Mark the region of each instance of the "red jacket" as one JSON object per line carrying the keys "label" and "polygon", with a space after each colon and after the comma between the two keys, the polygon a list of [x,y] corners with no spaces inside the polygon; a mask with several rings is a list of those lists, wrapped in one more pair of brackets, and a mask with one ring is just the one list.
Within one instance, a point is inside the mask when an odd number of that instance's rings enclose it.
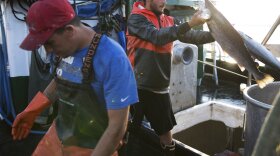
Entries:
{"label": "red jacket", "polygon": [[[135,2],[131,14],[128,19],[127,26],[128,30],[127,33],[127,53],[132,65],[134,68],[135,77],[137,81],[138,89],[144,89],[154,91],[163,91],[168,89],[169,83],[170,74],[171,66],[171,54],[172,50],[173,42],[178,39],[184,42],[192,42],[196,43],[200,42],[202,38],[206,36],[211,36],[209,32],[207,35],[204,33],[201,35],[190,31],[189,32],[190,28],[187,23],[185,23],[178,25],[174,25],[174,21],[173,17],[162,14],[161,15],[157,15],[151,11],[144,8],[142,2]],[[195,36],[202,37],[195,41],[197,38],[193,37]]]}

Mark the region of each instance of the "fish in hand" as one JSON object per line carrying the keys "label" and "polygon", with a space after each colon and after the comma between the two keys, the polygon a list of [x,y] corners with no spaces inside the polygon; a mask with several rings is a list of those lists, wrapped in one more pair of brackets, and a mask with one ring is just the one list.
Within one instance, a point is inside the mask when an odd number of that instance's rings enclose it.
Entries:
{"label": "fish in hand", "polygon": [[250,73],[252,74],[260,88],[266,87],[265,86],[269,83],[270,83],[274,81],[274,79],[271,75],[263,73],[258,69],[247,48],[245,45],[243,40],[239,34],[232,26],[228,20],[221,14],[209,0],[205,0],[205,6],[207,10],[208,8],[211,14],[211,18],[207,20],[207,24],[212,35],[215,39],[220,45],[224,51],[228,53],[232,58],[236,60],[237,63],[243,72],[244,68]]}

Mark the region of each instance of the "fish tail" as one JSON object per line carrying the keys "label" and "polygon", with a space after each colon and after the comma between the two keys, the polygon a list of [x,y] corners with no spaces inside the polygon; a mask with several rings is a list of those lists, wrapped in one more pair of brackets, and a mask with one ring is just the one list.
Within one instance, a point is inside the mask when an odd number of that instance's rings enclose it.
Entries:
{"label": "fish tail", "polygon": [[240,70],[243,72],[245,71],[245,67],[239,64],[237,64]]}
{"label": "fish tail", "polygon": [[274,81],[274,79],[271,75],[267,74],[264,74],[264,78],[260,80],[256,80],[257,83],[260,88],[263,88],[268,84]]}

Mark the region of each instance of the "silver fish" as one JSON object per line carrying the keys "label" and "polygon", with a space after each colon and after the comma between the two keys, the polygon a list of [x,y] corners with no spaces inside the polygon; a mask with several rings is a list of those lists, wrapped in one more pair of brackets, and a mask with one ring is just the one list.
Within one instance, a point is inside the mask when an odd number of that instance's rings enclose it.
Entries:
{"label": "silver fish", "polygon": [[250,37],[244,33],[240,31],[239,32],[239,33],[241,36],[245,44],[245,45],[252,56],[265,64],[279,71],[280,71],[280,62],[267,48]]}
{"label": "silver fish", "polygon": [[210,19],[208,21],[207,19],[207,24],[212,35],[215,39],[220,45],[224,51],[228,53],[231,57],[235,59],[238,64],[241,68],[245,68],[247,71],[253,75],[256,81],[260,88],[266,87],[265,86],[269,83],[270,83],[274,81],[273,77],[268,74],[265,74],[259,71],[256,65],[246,47],[243,41],[243,40],[239,34],[232,26],[228,20],[219,12],[209,0],[205,0],[205,7],[210,11],[211,15]]}

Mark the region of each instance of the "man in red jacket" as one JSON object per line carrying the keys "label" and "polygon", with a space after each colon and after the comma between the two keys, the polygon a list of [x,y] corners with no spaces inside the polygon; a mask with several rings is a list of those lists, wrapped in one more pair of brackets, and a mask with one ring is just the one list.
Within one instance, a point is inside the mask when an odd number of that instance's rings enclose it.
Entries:
{"label": "man in red jacket", "polygon": [[173,41],[178,40],[188,43],[197,44],[202,44],[215,41],[209,32],[191,30],[192,27],[200,25],[204,23],[205,19],[201,18],[200,11],[194,14],[194,15],[190,21],[179,25],[175,25],[173,17],[162,14],[167,0],[145,0],[142,2],[135,2],[131,14],[128,19],[127,46],[127,53],[132,65],[134,68],[134,72],[137,82],[139,101],[134,107],[134,116],[133,121],[136,125],[140,125],[145,114],[145,116],[151,124],[151,126],[159,136],[163,151],[167,155],[174,155],[175,144],[172,140],[171,130],[176,123],[172,109],[169,94],[169,84],[171,65],[171,54]]}

